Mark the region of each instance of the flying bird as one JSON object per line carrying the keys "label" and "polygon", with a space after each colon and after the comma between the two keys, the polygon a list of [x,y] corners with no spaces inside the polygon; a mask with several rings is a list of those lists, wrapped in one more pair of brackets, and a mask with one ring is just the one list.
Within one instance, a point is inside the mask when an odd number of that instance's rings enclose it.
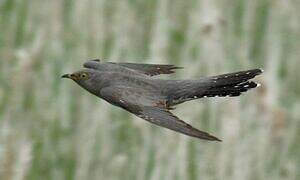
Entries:
{"label": "flying bird", "polygon": [[260,85],[250,80],[264,71],[260,69],[254,69],[225,74],[214,76],[200,78],[192,80],[163,80],[152,77],[161,74],[169,74],[174,73],[176,69],[181,69],[181,67],[177,67],[173,65],[151,64],[123,63],[105,62],[95,59],[83,63],[84,69],[78,71],[70,74],[64,74],[61,78],[70,78],[83,88],[95,95],[114,105],[124,109],[129,112],[149,122],[178,132],[196,138],[213,141],[221,141],[220,139],[206,132],[197,129],[185,122],[181,120],[171,112],[175,105],[188,101],[205,97],[232,97],[237,96]]}

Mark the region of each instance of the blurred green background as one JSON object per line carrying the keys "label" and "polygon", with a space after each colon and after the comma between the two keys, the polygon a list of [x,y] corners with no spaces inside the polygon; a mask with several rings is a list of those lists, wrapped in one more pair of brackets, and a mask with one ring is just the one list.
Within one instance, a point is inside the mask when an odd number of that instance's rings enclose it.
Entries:
{"label": "blurred green background", "polygon": [[[293,0],[124,0],[0,0],[0,180],[39,179],[51,179],[55,180],[72,179],[82,180],[103,179],[147,180],[224,179],[232,180],[253,179],[300,179],[300,10],[300,1]],[[237,98],[214,98],[188,102],[180,106],[173,112],[187,122],[202,130],[207,131],[222,139],[223,143],[207,142],[185,136],[150,124],[89,94],[71,81],[62,81],[59,75],[78,70],[85,61],[94,58],[99,58],[106,61],[174,64],[186,68],[173,75],[162,76],[162,78],[192,78],[260,67],[265,70],[264,74],[255,79],[263,85]]]}

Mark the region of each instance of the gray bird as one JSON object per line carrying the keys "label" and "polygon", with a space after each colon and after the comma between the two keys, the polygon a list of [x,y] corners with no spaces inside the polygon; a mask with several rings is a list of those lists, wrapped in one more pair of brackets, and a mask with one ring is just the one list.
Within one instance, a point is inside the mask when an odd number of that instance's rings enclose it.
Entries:
{"label": "gray bird", "polygon": [[170,112],[175,105],[191,100],[206,97],[213,97],[217,96],[221,97],[230,96],[228,97],[238,96],[250,89],[257,87],[259,84],[249,80],[264,72],[260,69],[255,69],[201,78],[193,80],[168,80],[156,79],[151,76],[162,74],[169,74],[174,73],[174,70],[182,68],[172,65],[150,64],[122,63],[103,62],[97,59],[84,63],[84,69],[70,74],[64,74],[61,78],[69,78],[73,80],[79,85],[91,93],[101,98],[114,105],[122,108],[149,122],[178,132],[190,136],[202,139],[214,141],[222,141],[216,137],[195,128],[181,120]]}

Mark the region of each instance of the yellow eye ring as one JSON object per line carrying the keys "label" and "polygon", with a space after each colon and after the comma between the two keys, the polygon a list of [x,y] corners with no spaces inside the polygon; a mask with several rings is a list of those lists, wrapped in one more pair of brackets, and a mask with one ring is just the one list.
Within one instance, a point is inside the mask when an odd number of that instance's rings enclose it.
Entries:
{"label": "yellow eye ring", "polygon": [[86,73],[83,73],[79,76],[81,76],[81,79],[86,79],[88,77]]}

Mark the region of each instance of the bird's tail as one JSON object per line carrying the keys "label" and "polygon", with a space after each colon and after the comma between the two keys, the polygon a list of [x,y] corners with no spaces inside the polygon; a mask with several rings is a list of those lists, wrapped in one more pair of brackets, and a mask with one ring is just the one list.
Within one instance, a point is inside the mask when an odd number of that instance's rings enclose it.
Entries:
{"label": "bird's tail", "polygon": [[260,69],[253,69],[251,70],[243,71],[232,73],[225,74],[203,78],[196,80],[188,80],[176,81],[169,83],[166,91],[167,93],[168,102],[170,106],[184,102],[190,100],[205,97],[214,97],[218,96],[223,97],[228,96],[232,97],[241,95],[241,93],[253,88],[254,88],[260,85],[250,80],[264,71]]}

